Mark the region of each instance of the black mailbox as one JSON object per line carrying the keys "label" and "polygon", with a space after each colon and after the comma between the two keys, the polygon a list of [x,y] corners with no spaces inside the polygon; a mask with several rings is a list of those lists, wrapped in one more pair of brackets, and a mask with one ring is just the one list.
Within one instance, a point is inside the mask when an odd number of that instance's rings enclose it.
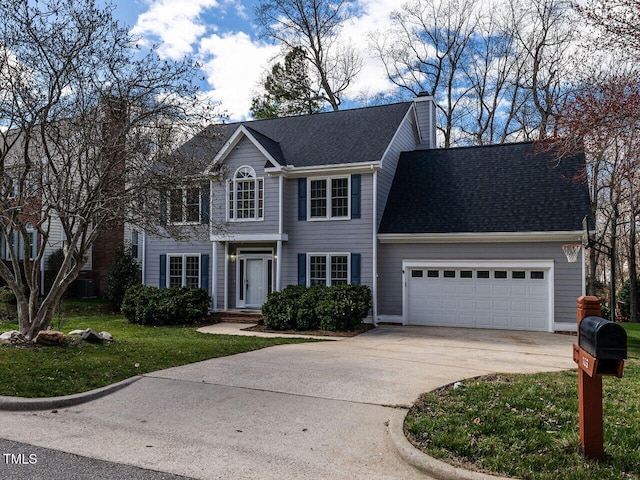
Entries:
{"label": "black mailbox", "polygon": [[597,316],[587,316],[581,320],[579,327],[579,347],[595,358],[601,360],[622,360],[627,358],[627,335],[625,330],[618,324]]}

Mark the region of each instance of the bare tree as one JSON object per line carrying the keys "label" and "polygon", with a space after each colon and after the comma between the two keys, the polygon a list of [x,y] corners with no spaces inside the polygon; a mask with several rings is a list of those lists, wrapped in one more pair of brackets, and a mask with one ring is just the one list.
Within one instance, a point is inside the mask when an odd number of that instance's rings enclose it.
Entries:
{"label": "bare tree", "polygon": [[434,96],[441,120],[438,127],[443,137],[445,149],[455,142],[455,128],[461,115],[464,104],[462,100],[469,90],[469,85],[461,82],[460,77],[468,60],[468,45],[476,25],[475,2],[471,0],[413,0],[391,15],[392,28],[387,32],[381,32],[373,38],[374,43],[373,47],[384,64],[388,78],[396,85],[414,95],[424,92]]}
{"label": "bare tree", "polygon": [[338,36],[343,25],[350,17],[349,4],[346,0],[262,0],[255,10],[257,22],[263,36],[281,43],[289,50],[301,48],[312,68],[311,74],[318,86],[311,89],[322,92],[321,98],[329,104],[333,110],[338,110],[342,102],[343,95],[359,72],[362,65],[361,58],[351,45],[339,41]]}
{"label": "bare tree", "polygon": [[520,109],[519,121],[523,128],[525,140],[544,139],[548,133],[554,117],[559,111],[570,88],[575,68],[573,61],[576,45],[573,39],[577,34],[577,24],[571,2],[567,0],[510,0],[509,5],[512,34],[516,39],[518,44],[516,54],[523,62],[524,70],[519,76],[520,88],[524,95],[522,102],[525,107]]}
{"label": "bare tree", "polygon": [[625,51],[637,59],[640,52],[640,4],[635,0],[589,0],[585,6],[578,5],[578,9],[591,24],[606,34],[599,38],[599,43],[608,48],[618,51]]}
{"label": "bare tree", "polygon": [[[562,113],[557,116],[555,122],[555,135],[547,141],[560,156],[579,150],[586,152],[588,163],[588,179],[592,186],[592,199],[600,243],[605,245],[612,254],[612,260],[604,271],[610,271],[610,278],[616,278],[615,271],[624,271],[619,268],[621,259],[626,257],[625,246],[635,249],[635,224],[631,229],[628,224],[637,222],[638,200],[637,186],[640,181],[640,144],[638,140],[640,129],[640,74],[635,70],[623,72],[607,72],[604,76],[587,78],[571,95]],[[616,281],[610,290],[611,308],[615,308]],[[597,256],[593,255],[592,274],[596,273]],[[628,258],[630,269],[635,262],[631,253]]]}
{"label": "bare tree", "polygon": [[[129,222],[151,232],[158,232],[162,197],[159,192],[183,181],[179,174],[188,173],[189,164],[167,155],[179,137],[184,137],[194,118],[197,89],[192,82],[197,71],[188,59],[175,63],[160,60],[154,51],[145,54],[136,49],[134,39],[111,16],[111,7],[100,8],[93,0],[42,0],[38,2],[8,0],[0,4],[0,84],[4,85],[0,99],[0,173],[4,180],[0,195],[0,227],[6,261],[0,261],[0,276],[16,296],[20,330],[29,339],[50,325],[54,309],[67,288],[78,275],[99,232],[114,222]],[[42,290],[41,273],[52,232],[62,229],[65,238],[64,261],[48,292]],[[213,111],[201,107],[199,115]],[[161,168],[156,161],[164,158]]]}
{"label": "bare tree", "polygon": [[476,2],[469,0],[413,0],[391,15],[392,26],[389,31],[374,36],[374,48],[385,65],[388,78],[399,87],[413,94],[425,91],[437,99],[439,128],[445,147],[458,143],[482,144],[542,138],[548,130],[550,121],[559,109],[570,84],[571,65],[569,58],[574,25],[569,2],[564,0],[520,0],[496,1],[487,8],[479,8]]}

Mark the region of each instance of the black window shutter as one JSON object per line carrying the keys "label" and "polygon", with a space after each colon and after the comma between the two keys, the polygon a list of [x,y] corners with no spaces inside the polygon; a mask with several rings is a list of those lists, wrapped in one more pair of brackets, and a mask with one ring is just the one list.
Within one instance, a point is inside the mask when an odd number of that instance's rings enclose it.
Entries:
{"label": "black window shutter", "polygon": [[357,253],[351,253],[351,284],[361,284],[361,254]]}
{"label": "black window shutter", "polygon": [[167,225],[168,211],[168,194],[166,189],[162,189],[159,196],[160,198],[160,210],[159,214],[160,218],[160,225]]}
{"label": "black window shutter", "polygon": [[298,220],[302,221],[306,220],[307,206],[307,182],[306,178],[298,178]]}
{"label": "black window shutter", "polygon": [[298,285],[306,286],[306,255],[305,253],[302,253],[298,254]]}
{"label": "black window shutter", "polygon": [[357,219],[361,218],[361,174],[356,174],[351,176],[351,218]]}
{"label": "black window shutter", "polygon": [[202,254],[201,257],[201,287],[202,288],[208,291],[209,289],[209,254]]}
{"label": "black window shutter", "polygon": [[166,287],[166,272],[167,258],[166,254],[162,254],[161,256],[160,254],[159,269],[159,288],[162,289]]}
{"label": "black window shutter", "polygon": [[210,220],[210,195],[209,184],[201,184],[201,191],[200,201],[201,223],[203,224],[209,224]]}

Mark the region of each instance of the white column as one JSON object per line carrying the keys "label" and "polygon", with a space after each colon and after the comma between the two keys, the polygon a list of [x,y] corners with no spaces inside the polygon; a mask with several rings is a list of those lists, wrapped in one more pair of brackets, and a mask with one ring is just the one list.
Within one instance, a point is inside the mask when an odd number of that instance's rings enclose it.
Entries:
{"label": "white column", "polygon": [[225,241],[224,271],[224,286],[223,290],[224,292],[223,309],[228,311],[228,284],[229,276],[228,272],[229,268],[229,243]]}
{"label": "white column", "polygon": [[217,305],[217,242],[213,241],[212,244],[211,277],[211,289],[212,307],[212,311],[216,312],[218,308]]}
{"label": "white column", "polygon": [[281,171],[279,178],[279,238],[281,238],[277,241],[276,260],[276,291],[281,291],[282,261],[282,248],[283,244],[282,240],[283,234],[283,205],[284,191],[283,193],[284,185],[284,177]]}
{"label": "white column", "polygon": [[276,261],[276,291],[281,291],[281,276],[282,272],[281,268],[282,250],[282,240],[277,240]]}
{"label": "white column", "polygon": [[373,170],[373,204],[372,235],[372,260],[373,264],[372,266],[373,272],[372,277],[372,306],[373,324],[377,326],[378,320],[377,297],[377,278],[378,274],[377,265],[377,190],[377,170]]}

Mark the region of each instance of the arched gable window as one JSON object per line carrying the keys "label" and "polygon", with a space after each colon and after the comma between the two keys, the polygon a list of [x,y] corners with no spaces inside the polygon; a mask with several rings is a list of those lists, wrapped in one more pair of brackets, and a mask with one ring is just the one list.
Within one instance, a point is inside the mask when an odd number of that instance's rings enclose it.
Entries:
{"label": "arched gable window", "polygon": [[263,178],[257,178],[254,168],[247,166],[242,166],[236,170],[234,177],[229,182],[229,189],[228,193],[229,201],[229,219],[237,221],[254,220],[263,220]]}

